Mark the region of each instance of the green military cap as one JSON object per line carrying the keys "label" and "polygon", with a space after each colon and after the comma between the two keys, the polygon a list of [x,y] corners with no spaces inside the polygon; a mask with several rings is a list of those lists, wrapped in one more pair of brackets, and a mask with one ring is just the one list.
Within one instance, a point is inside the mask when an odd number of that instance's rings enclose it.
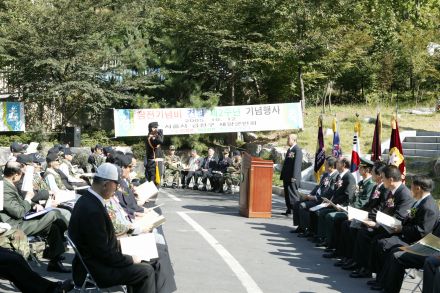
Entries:
{"label": "green military cap", "polygon": [[370,160],[362,157],[360,159],[360,166],[369,167],[373,167],[374,163]]}
{"label": "green military cap", "polygon": [[175,146],[174,145],[170,145],[169,148],[169,150],[176,150]]}

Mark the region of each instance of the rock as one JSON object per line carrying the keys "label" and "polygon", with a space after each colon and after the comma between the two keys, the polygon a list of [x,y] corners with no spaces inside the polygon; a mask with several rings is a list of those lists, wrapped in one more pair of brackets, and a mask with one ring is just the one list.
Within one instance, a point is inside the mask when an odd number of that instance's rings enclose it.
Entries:
{"label": "rock", "polygon": [[243,135],[243,140],[246,142],[252,142],[257,140],[258,138],[257,134],[250,132],[244,132]]}
{"label": "rock", "polygon": [[265,148],[264,148],[260,151],[259,156],[259,157],[265,160],[271,160],[272,158],[272,154],[271,149]]}
{"label": "rock", "polygon": [[433,169],[434,178],[435,177],[440,177],[440,158],[438,158],[435,163]]}
{"label": "rock", "polygon": [[274,163],[279,164],[281,164],[285,158],[286,150],[287,149],[278,147],[273,147],[271,150],[271,155],[274,162]]}
{"label": "rock", "polygon": [[245,147],[246,151],[247,152],[252,156],[257,156],[258,158],[260,151],[261,153],[262,146],[259,144],[251,143],[247,143]]}

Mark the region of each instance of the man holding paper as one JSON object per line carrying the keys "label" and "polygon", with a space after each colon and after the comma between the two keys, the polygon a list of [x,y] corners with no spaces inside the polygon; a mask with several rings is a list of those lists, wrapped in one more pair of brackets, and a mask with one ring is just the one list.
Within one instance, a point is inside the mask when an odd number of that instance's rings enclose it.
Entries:
{"label": "man holding paper", "polygon": [[[403,280],[405,265],[399,267],[398,263],[411,263],[414,258],[410,256],[406,256],[399,250],[395,253],[390,253],[402,246],[406,246],[418,241],[433,231],[434,227],[437,223],[440,215],[438,205],[430,193],[433,183],[431,179],[423,176],[418,176],[413,178],[411,189],[411,193],[416,201],[412,206],[406,218],[402,220],[402,225],[394,228],[394,236],[378,240],[375,250],[375,258],[379,258],[386,259],[386,262],[380,261],[376,261],[377,282],[373,287],[378,289],[385,288],[387,292],[399,292],[401,284]],[[419,268],[423,265],[423,262],[416,266]]]}
{"label": "man holding paper", "polygon": [[[128,292],[138,293],[145,292],[152,293],[156,292],[155,285],[155,276],[154,269],[149,263],[142,263],[140,258],[123,254],[120,250],[113,225],[105,207],[107,200],[112,197],[119,183],[119,176],[116,166],[110,163],[105,163],[98,167],[93,182],[92,187],[88,189],[86,194],[79,198],[73,210],[69,226],[69,234],[82,256],[84,261],[96,282],[101,287],[109,287],[117,285],[126,285],[130,287]],[[76,284],[82,284],[87,272],[76,256],[72,262],[73,272],[73,278]]]}

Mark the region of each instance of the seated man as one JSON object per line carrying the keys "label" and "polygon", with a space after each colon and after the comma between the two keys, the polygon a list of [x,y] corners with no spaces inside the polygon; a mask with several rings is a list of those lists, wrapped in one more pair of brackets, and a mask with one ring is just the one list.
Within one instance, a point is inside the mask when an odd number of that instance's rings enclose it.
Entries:
{"label": "seated man", "polygon": [[18,229],[12,229],[10,225],[6,223],[0,223],[0,247],[15,251],[21,255],[26,259],[29,257],[30,253],[29,243],[26,234],[22,231]]}
{"label": "seated man", "polygon": [[67,175],[60,170],[59,169],[60,165],[58,153],[53,152],[49,152],[46,157],[47,167],[45,172],[43,176],[50,189],[54,194],[61,190],[74,190],[74,187],[68,182]]}
{"label": "seated man", "polygon": [[211,188],[212,190],[214,188],[212,179],[213,175],[212,171],[216,166],[218,162],[218,158],[215,156],[215,152],[213,148],[209,148],[208,151],[208,156],[204,159],[200,169],[197,171],[201,178],[203,184],[202,191],[207,191],[206,184],[207,186],[207,182],[208,178],[210,180]]}
{"label": "seated man", "polygon": [[165,165],[164,181],[163,186],[167,186],[168,182],[172,181],[172,188],[177,188],[179,185],[181,168],[181,161],[180,157],[175,154],[176,147],[172,144],[169,148],[169,154],[165,156],[165,162],[164,167]]}
{"label": "seated man", "polygon": [[78,168],[73,166],[72,163],[73,157],[74,155],[70,148],[64,148],[62,151],[62,156],[61,163],[59,167],[59,170],[63,172],[67,177],[68,182],[73,186],[76,187],[80,187],[89,185],[84,181],[85,180],[79,178],[80,174],[84,174],[83,170],[79,170]]}
{"label": "seated man", "polygon": [[19,254],[4,248],[0,248],[0,277],[4,278],[10,281],[23,293],[62,293],[71,291],[74,286],[71,280],[67,280],[62,282],[54,282],[42,277],[31,269],[31,268],[24,258]]}
{"label": "seated man", "polygon": [[[116,237],[114,228],[105,208],[105,202],[112,197],[119,183],[119,176],[116,166],[110,163],[104,163],[98,168],[93,181],[92,187],[88,189],[86,194],[79,198],[74,208],[69,226],[69,234],[72,240],[75,244],[91,274],[100,287],[109,287],[117,285],[127,285],[129,288],[129,292],[138,293],[156,293],[154,269],[149,263],[141,263],[140,259],[127,255],[122,254]],[[86,275],[86,271],[76,255],[73,261],[73,278],[76,284],[82,284]]]}
{"label": "seated man", "polygon": [[229,156],[229,149],[224,149],[223,152],[223,159],[219,160],[212,172],[213,173],[212,180],[212,184],[213,190],[214,192],[223,193],[224,189],[223,190],[224,181],[225,183],[224,175],[227,171],[228,167],[232,164],[232,160]]}
{"label": "seated man", "polygon": [[197,155],[197,150],[193,149],[192,151],[191,149],[190,159],[189,157],[188,163],[185,169],[185,172],[187,172],[186,176],[184,177],[183,188],[189,187],[188,186],[192,178],[194,178],[194,182],[193,189],[197,190],[198,186],[198,179],[199,179],[197,171],[201,168],[203,161],[203,159],[199,157],[198,153]]}
{"label": "seated man", "polygon": [[92,154],[89,156],[88,161],[88,162],[91,166],[90,171],[94,173],[99,166],[103,163],[105,162],[106,158],[103,153],[103,147],[100,145],[98,144],[94,147],[92,147]]}
{"label": "seated man", "polygon": [[[395,234],[390,237],[378,240],[376,245],[374,258],[380,257],[384,260],[377,260],[375,269],[378,273],[376,279],[377,283],[373,285],[373,289],[380,289],[384,288],[387,292],[399,292],[403,280],[404,272],[404,265],[399,272],[391,268],[395,254],[393,254],[399,247],[409,245],[420,240],[422,238],[433,231],[434,227],[438,222],[440,214],[437,202],[430,193],[433,186],[432,180],[423,176],[417,176],[412,179],[411,190],[412,196],[416,201],[412,206],[408,215],[402,222],[402,227],[395,229]],[[405,261],[405,256],[397,254],[397,258],[401,257]],[[422,266],[424,262],[421,262],[418,268]],[[393,282],[390,282],[391,278],[394,278]],[[384,259],[391,260],[385,262]]]}
{"label": "seated man", "polygon": [[46,237],[48,245],[45,250],[43,255],[50,260],[48,266],[48,271],[54,271],[66,273],[71,271],[66,269],[61,262],[61,255],[65,252],[64,239],[64,232],[67,228],[67,224],[64,218],[58,210],[52,210],[40,217],[28,220],[23,219],[27,213],[40,210],[42,207],[32,203],[30,195],[24,199],[19,195],[14,183],[21,179],[22,173],[20,164],[16,162],[8,162],[5,167],[4,174],[4,209],[0,213],[0,220],[11,225],[12,228],[20,229],[28,235]]}

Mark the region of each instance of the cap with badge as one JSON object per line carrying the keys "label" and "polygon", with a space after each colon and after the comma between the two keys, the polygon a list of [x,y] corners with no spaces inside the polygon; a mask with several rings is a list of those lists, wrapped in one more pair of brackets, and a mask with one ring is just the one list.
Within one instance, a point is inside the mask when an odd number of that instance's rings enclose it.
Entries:
{"label": "cap with badge", "polygon": [[30,156],[33,163],[40,164],[45,161],[45,159],[41,154],[37,153],[33,153],[28,155]]}
{"label": "cap with badge", "polygon": [[95,178],[97,177],[99,178],[113,181],[117,183],[119,182],[119,176],[117,168],[114,164],[108,163],[103,163],[98,167],[96,172],[94,176]]}
{"label": "cap with badge", "polygon": [[172,150],[176,150],[176,147],[174,145],[170,145],[169,148],[170,152]]}
{"label": "cap with badge", "polygon": [[64,148],[61,150],[64,156],[69,155],[73,155],[73,153],[70,148]]}
{"label": "cap with badge", "polygon": [[374,163],[370,160],[362,157],[360,158],[360,162],[359,166],[362,167],[360,166],[367,167],[373,167]]}
{"label": "cap with badge", "polygon": [[28,146],[27,144],[23,144],[18,142],[13,142],[10,147],[11,152],[14,153],[24,153],[26,150]]}

